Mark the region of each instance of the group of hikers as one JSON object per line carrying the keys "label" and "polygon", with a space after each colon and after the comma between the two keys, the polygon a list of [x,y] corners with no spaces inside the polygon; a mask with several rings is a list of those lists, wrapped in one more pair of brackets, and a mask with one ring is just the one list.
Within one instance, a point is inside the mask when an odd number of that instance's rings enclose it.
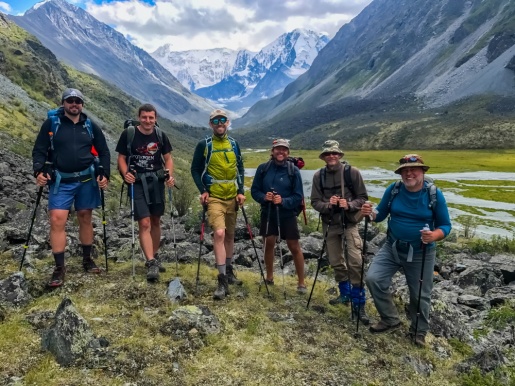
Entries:
{"label": "group of hikers", "polygon": [[[395,172],[402,178],[387,188],[379,204],[375,208],[368,200],[367,190],[360,171],[342,160],[344,153],[336,140],[326,140],[319,157],[327,164],[314,174],[311,195],[311,205],[321,216],[327,256],[339,289],[339,295],[329,303],[351,305],[353,314],[365,325],[370,323],[365,307],[365,282],[381,319],[369,327],[371,333],[387,332],[400,327],[401,321],[390,290],[393,275],[400,270],[405,275],[410,295],[409,313],[411,324],[409,332],[417,345],[424,345],[428,328],[433,270],[435,259],[435,242],[444,239],[452,229],[444,195],[424,176],[429,167],[418,154],[409,154],[401,158]],[[101,273],[92,256],[93,233],[92,210],[100,205],[101,192],[107,188],[110,176],[110,153],[102,130],[83,113],[84,96],[78,89],[69,88],[62,95],[62,106],[43,123],[33,149],[33,167],[38,187],[49,185],[48,208],[50,227],[50,243],[56,265],[48,286],[60,287],[65,277],[66,220],[73,203],[77,214],[84,270],[89,273]],[[243,178],[244,167],[239,144],[227,134],[231,122],[226,111],[217,108],[208,116],[212,134],[197,143],[191,164],[191,174],[200,194],[200,201],[213,233],[213,248],[218,274],[213,299],[222,300],[229,294],[229,285],[241,285],[233,266],[234,239],[237,213],[245,201]],[[116,146],[118,169],[129,189],[133,219],[138,221],[140,247],[146,259],[147,280],[156,281],[165,269],[158,255],[161,235],[160,219],[165,209],[165,186],[171,189],[175,185],[172,146],[168,137],[157,125],[157,112],[154,106],[145,103],[138,109],[138,120],[123,131]],[[304,256],[299,242],[300,234],[296,219],[303,201],[303,185],[299,169],[291,162],[289,140],[277,139],[272,142],[269,160],[258,167],[251,188],[252,198],[261,205],[259,236],[263,237],[264,260],[266,272],[261,278],[267,286],[274,285],[274,248],[278,240],[285,240],[292,255],[298,279],[297,292],[304,295],[307,291],[304,276]],[[363,269],[363,244],[357,225],[363,220],[378,222],[388,219],[387,239],[373,259],[365,276]]]}

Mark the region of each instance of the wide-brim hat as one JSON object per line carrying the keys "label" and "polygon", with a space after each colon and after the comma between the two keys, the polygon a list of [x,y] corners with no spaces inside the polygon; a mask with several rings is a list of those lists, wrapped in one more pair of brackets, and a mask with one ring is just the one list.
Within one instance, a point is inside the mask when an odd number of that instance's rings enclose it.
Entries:
{"label": "wide-brim hat", "polygon": [[404,168],[409,167],[421,167],[424,171],[425,172],[431,167],[427,165],[426,165],[423,160],[421,156],[417,154],[407,154],[398,161],[400,165],[396,168],[394,172],[397,174],[401,174],[401,170]]}
{"label": "wide-brim hat", "polygon": [[69,88],[65,90],[62,95],[62,101],[70,97],[76,97],[80,99],[84,102],[84,97],[82,93],[78,90],[73,88]]}
{"label": "wide-brim hat", "polygon": [[341,155],[342,157],[344,153],[339,147],[339,142],[335,140],[326,140],[323,145],[323,149],[320,155],[319,156],[320,159],[324,159],[324,155],[327,153],[337,153]]}
{"label": "wide-brim hat", "polygon": [[228,119],[229,119],[229,117],[226,111],[221,109],[216,109],[211,112],[209,119],[210,120],[217,117],[224,117]]}
{"label": "wide-brim hat", "polygon": [[288,149],[290,149],[290,145],[289,140],[285,139],[275,139],[272,144],[272,149],[276,147],[282,146]]}

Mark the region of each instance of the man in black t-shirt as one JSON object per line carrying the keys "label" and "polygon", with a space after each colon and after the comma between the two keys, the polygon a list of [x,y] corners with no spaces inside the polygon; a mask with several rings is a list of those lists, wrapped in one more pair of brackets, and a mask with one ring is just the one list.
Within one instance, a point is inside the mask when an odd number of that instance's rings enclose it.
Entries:
{"label": "man in black t-shirt", "polygon": [[[160,243],[161,232],[160,217],[164,214],[165,204],[164,185],[170,188],[174,186],[173,169],[173,160],[171,156],[172,147],[168,138],[162,131],[158,136],[156,123],[157,119],[157,112],[154,106],[145,103],[138,110],[139,125],[134,128],[134,136],[129,149],[128,144],[128,129],[123,131],[116,147],[118,153],[118,168],[126,183],[130,185],[134,184],[134,217],[138,221],[140,245],[147,260],[147,280],[156,281],[159,277],[159,271],[165,271],[157,259],[157,253]],[[129,188],[129,196],[133,189]]]}

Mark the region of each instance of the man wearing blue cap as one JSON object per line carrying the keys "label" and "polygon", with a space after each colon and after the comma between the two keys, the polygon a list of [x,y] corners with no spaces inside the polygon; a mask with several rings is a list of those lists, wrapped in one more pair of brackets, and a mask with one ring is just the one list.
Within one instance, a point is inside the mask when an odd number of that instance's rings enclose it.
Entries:
{"label": "man wearing blue cap", "polygon": [[[78,90],[70,87],[64,91],[61,101],[62,105],[55,114],[44,122],[37,137],[32,153],[34,174],[38,186],[49,185],[49,195],[48,199],[50,228],[50,242],[55,262],[55,268],[49,283],[49,287],[59,287],[64,283],[65,269],[64,259],[66,243],[65,226],[73,202],[76,211],[79,225],[79,238],[82,245],[84,271],[91,273],[100,273],[99,269],[91,258],[93,239],[92,210],[100,205],[99,187],[106,190],[110,171],[110,153],[103,133],[100,128],[83,113],[84,95]],[[44,165],[52,162],[52,170],[47,170]]]}

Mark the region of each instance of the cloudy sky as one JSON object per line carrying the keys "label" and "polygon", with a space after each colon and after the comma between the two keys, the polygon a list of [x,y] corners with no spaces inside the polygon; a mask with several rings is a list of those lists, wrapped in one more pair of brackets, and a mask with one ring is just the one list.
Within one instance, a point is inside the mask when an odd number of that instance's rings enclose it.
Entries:
{"label": "cloudy sky", "polygon": [[[131,39],[134,44],[150,52],[167,43],[171,44],[173,50],[205,49],[223,47],[238,49],[245,48],[256,52],[283,34],[297,28],[303,28],[325,33],[332,38],[342,25],[348,22],[373,0],[66,0],[83,8],[99,20],[111,26]],[[0,0],[0,11],[16,15],[22,14],[39,1],[33,0]]]}

